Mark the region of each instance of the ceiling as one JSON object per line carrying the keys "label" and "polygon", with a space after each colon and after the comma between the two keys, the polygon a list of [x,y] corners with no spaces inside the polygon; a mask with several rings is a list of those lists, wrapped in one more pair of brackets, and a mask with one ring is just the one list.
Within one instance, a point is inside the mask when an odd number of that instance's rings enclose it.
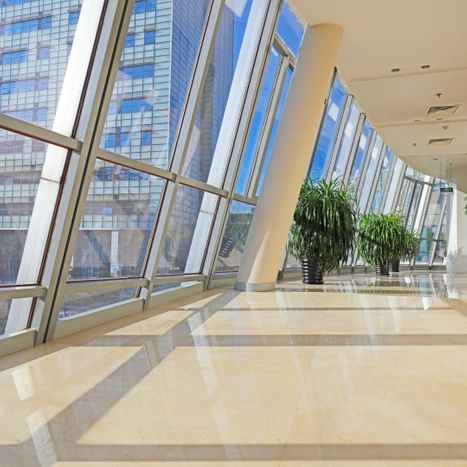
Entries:
{"label": "ceiling", "polygon": [[[449,179],[449,173],[462,190],[467,192],[467,0],[289,0],[297,13],[309,24],[336,23],[344,27],[344,36],[338,59],[337,66],[345,84],[388,144],[400,157],[415,168],[431,175]],[[430,106],[461,105],[453,115],[426,115]],[[434,138],[453,138],[453,143],[445,145],[427,145],[428,141]],[[400,72],[391,72],[397,67]],[[425,64],[430,67],[422,69]]]}

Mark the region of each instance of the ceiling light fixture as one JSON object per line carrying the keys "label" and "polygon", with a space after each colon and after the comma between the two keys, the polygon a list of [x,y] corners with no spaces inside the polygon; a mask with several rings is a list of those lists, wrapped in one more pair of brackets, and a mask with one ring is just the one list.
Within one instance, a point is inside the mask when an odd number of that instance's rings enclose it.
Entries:
{"label": "ceiling light fixture", "polygon": [[391,72],[396,73],[400,71],[400,68],[395,68],[391,69]]}
{"label": "ceiling light fixture", "polygon": [[421,67],[419,68],[424,69],[428,69],[432,66],[428,64],[425,65],[421,65]]}

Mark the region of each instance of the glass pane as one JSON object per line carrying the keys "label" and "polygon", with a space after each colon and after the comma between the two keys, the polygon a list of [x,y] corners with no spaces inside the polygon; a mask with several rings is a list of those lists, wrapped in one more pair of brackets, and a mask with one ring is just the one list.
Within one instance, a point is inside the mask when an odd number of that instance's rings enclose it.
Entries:
{"label": "glass pane", "polygon": [[280,15],[277,27],[277,33],[282,39],[290,50],[295,56],[298,56],[304,32],[304,28],[287,2],[284,2]]}
{"label": "glass pane", "polygon": [[135,298],[138,288],[126,288],[124,289],[114,290],[106,292],[87,292],[65,295],[61,307],[59,314],[59,319],[67,318],[104,307]]}
{"label": "glass pane", "polygon": [[301,264],[299,260],[290,252],[289,252],[286,263],[286,269],[293,269],[300,268],[301,266]]}
{"label": "glass pane", "polygon": [[378,165],[379,159],[383,144],[382,138],[378,135],[376,138],[375,144],[371,152],[370,159],[364,181],[359,201],[359,208],[361,212],[365,211],[367,205],[371,190],[376,174],[376,170]]}
{"label": "glass pane", "polygon": [[356,104],[352,103],[351,109],[346,123],[343,136],[341,141],[332,176],[334,178],[342,177],[344,175],[350,153],[354,139],[357,126],[361,111]]}
{"label": "glass pane", "polygon": [[265,71],[262,84],[258,98],[254,115],[251,124],[248,137],[236,186],[235,191],[240,194],[245,194],[248,187],[248,181],[251,173],[261,136],[264,130],[264,126],[274,88],[278,70],[281,60],[281,56],[275,48],[272,48]]}
{"label": "glass pane", "polygon": [[361,177],[364,164],[365,155],[369,146],[373,128],[366,120],[362,132],[352,168],[350,177],[349,184],[353,186],[355,190],[357,190]]}
{"label": "glass pane", "polygon": [[443,264],[446,258],[446,252],[447,246],[446,241],[439,241],[435,242],[435,251],[433,263],[438,264]]}
{"label": "glass pane", "polygon": [[[56,201],[67,152],[67,150],[0,129],[0,284],[28,284],[37,282],[41,259],[45,246]],[[29,257],[22,258],[26,250]],[[47,155],[48,163],[44,164]]]}
{"label": "glass pane", "polygon": [[[31,0],[27,2],[23,1],[2,2],[0,9],[0,112],[50,128],[70,134],[73,124],[74,114],[78,107],[81,89],[77,89],[77,95],[72,94],[80,80],[84,81],[86,69],[79,70],[80,65],[86,64],[91,54],[94,38],[92,32],[98,25],[102,2],[77,0],[55,1]],[[80,9],[84,2],[86,10],[83,14],[87,23],[87,37],[82,37],[79,46],[79,65],[77,55],[69,62],[77,81],[73,83],[74,88],[66,89],[67,109],[61,108],[71,115],[67,120],[62,113],[55,123],[55,117],[69,59],[71,47],[75,37]],[[70,21],[69,12],[74,12],[74,20]],[[87,21],[92,16],[95,21]]]}
{"label": "glass pane", "polygon": [[281,97],[276,113],[270,135],[261,170],[260,178],[258,184],[256,195],[259,196],[261,192],[264,181],[265,174],[269,163],[273,147],[279,124],[284,108],[293,73],[292,69],[288,68],[287,72],[283,87],[281,93]]}
{"label": "glass pane", "polygon": [[173,275],[189,273],[200,273],[203,265],[205,252],[212,226],[212,221],[216,211],[218,196],[184,185],[180,185],[177,194],[167,233],[164,240],[163,249],[158,268],[158,275]]}
{"label": "glass pane", "polygon": [[166,182],[149,174],[110,163],[98,160],[94,170],[72,262],[69,278],[74,280],[79,279],[95,279],[117,277],[139,276],[143,274],[147,248],[156,219],[163,190]]}
{"label": "glass pane", "polygon": [[319,179],[324,177],[334,145],[346,100],[347,93],[340,81],[336,78],[333,84],[329,98],[317,145],[315,151],[310,176],[314,179]]}
{"label": "glass pane", "polygon": [[425,239],[422,239],[420,243],[420,249],[418,254],[416,258],[416,262],[419,263],[428,263],[429,259],[429,253],[431,242]]}
{"label": "glass pane", "polygon": [[107,118],[101,146],[120,154],[165,168],[169,166],[173,143],[186,97],[200,43],[210,0],[139,0],[135,5],[133,11]]}
{"label": "glass pane", "polygon": [[238,121],[243,105],[244,97],[250,81],[250,72],[256,58],[257,45],[268,5],[264,0],[229,0],[225,5],[205,83],[201,96],[183,172],[185,176],[217,186],[221,186],[223,182],[231,147],[235,138]]}
{"label": "glass pane", "polygon": [[0,335],[6,334],[5,333],[6,327],[9,313],[11,305],[11,300],[0,300]]}
{"label": "glass pane", "polygon": [[381,206],[383,194],[389,177],[390,170],[392,166],[392,162],[394,158],[393,152],[389,149],[387,149],[385,154],[380,173],[378,177],[376,188],[371,208],[371,212],[378,212]]}
{"label": "glass pane", "polygon": [[255,208],[254,206],[239,202],[233,201],[231,207],[218,258],[216,263],[215,272],[222,272],[237,271],[244,251]]}

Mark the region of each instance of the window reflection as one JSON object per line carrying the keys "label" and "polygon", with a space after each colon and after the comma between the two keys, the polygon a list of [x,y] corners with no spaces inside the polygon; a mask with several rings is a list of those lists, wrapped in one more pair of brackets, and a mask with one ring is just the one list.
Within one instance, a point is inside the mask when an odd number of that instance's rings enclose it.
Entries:
{"label": "window reflection", "polygon": [[125,277],[142,275],[149,241],[154,227],[162,195],[166,182],[149,174],[107,162],[97,160],[90,186],[69,274],[69,280],[97,279]]}
{"label": "window reflection", "polygon": [[245,247],[255,208],[254,206],[239,202],[233,201],[221,245],[215,269],[216,272],[226,272],[238,270]]}

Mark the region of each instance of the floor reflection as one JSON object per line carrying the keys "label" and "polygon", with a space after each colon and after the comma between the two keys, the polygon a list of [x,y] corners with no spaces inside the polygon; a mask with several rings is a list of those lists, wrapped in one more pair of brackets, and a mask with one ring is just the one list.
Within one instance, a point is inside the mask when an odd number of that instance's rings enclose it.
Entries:
{"label": "floor reflection", "polygon": [[214,291],[166,306],[163,313],[150,312],[129,317],[36,349],[0,360],[0,393],[2,420],[0,435],[0,466],[143,465],[268,465],[329,465],[334,466],[377,465],[467,465],[467,402],[465,398],[467,374],[467,277],[449,277],[443,273],[406,272],[385,279],[369,275],[344,275],[327,277],[324,287],[303,286],[298,281],[279,284],[275,293],[241,293],[226,289]]}

